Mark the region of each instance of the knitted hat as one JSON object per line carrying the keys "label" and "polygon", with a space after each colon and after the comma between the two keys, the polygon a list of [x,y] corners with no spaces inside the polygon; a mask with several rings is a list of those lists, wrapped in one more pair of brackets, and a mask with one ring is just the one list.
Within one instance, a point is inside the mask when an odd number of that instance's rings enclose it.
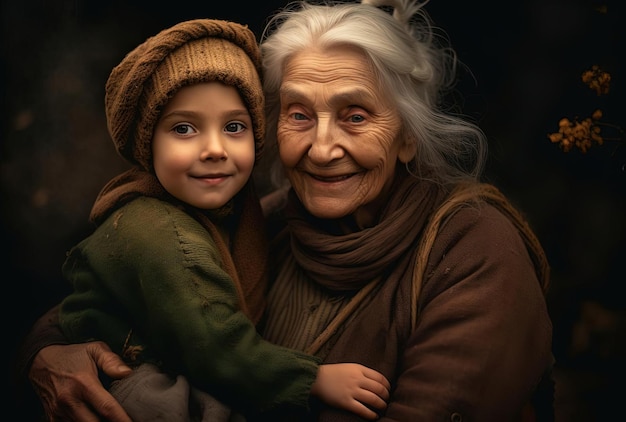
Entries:
{"label": "knitted hat", "polygon": [[258,159],[262,151],[265,127],[264,100],[260,78],[261,72],[261,59],[255,36],[246,26],[222,20],[198,19],[180,23],[151,37],[128,54],[112,71],[106,84],[105,107],[109,132],[119,154],[133,164],[137,164],[147,170],[153,170],[151,142],[156,124],[164,105],[184,86],[203,82],[218,81],[237,88],[251,115],[254,131],[256,155]]}

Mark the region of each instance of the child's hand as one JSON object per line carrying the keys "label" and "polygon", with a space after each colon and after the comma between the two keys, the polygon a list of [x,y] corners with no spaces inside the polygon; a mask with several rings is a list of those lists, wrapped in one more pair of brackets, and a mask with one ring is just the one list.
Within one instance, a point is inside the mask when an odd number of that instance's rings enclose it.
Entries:
{"label": "child's hand", "polygon": [[379,415],[370,408],[381,410],[386,408],[389,397],[390,384],[386,378],[379,372],[359,364],[351,363],[341,363],[339,364],[326,364],[320,366],[316,380],[312,387],[312,393],[330,405],[350,411],[363,418],[375,420]]}

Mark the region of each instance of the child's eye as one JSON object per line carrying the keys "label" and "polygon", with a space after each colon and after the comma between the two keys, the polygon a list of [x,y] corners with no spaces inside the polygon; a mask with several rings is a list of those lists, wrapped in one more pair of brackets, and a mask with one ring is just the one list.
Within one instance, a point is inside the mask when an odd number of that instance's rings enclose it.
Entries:
{"label": "child's eye", "polygon": [[190,125],[186,124],[178,124],[180,125],[176,125],[173,129],[174,132],[181,135],[186,135],[192,133],[193,129]]}
{"label": "child's eye", "polygon": [[237,133],[245,130],[246,129],[245,125],[239,122],[231,122],[225,126],[225,131],[231,133]]}

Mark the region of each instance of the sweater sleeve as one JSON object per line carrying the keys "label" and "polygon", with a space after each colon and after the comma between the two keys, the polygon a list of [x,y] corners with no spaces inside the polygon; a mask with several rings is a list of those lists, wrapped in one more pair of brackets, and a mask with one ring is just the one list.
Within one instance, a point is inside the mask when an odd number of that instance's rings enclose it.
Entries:
{"label": "sweater sleeve", "polygon": [[63,334],[58,324],[58,314],[59,306],[56,305],[39,318],[24,338],[21,344],[17,358],[16,365],[16,371],[21,379],[26,380],[28,376],[28,372],[35,355],[44,347],[57,344],[69,344],[68,340]]}
{"label": "sweater sleeve", "polygon": [[380,420],[523,420],[522,412],[552,362],[551,345],[552,328],[544,296],[525,245],[514,227],[501,213],[489,206],[474,208],[468,207],[458,212],[441,231],[431,253],[426,279],[420,296],[418,324],[401,356],[401,371],[385,416]]}
{"label": "sweater sleeve", "polygon": [[43,411],[40,406],[40,399],[36,394],[30,382],[29,373],[34,358],[39,351],[45,347],[57,344],[68,344],[68,340],[63,334],[58,324],[58,305],[48,311],[36,321],[31,329],[22,340],[19,345],[12,370],[12,387],[13,399],[20,415],[25,420],[30,420],[28,415],[32,415],[33,421],[37,417],[41,417]]}
{"label": "sweater sleeve", "polygon": [[235,286],[221,266],[217,247],[207,231],[189,215],[169,204],[151,198],[139,198],[124,206],[105,221],[94,234],[72,249],[63,267],[64,276],[73,284],[74,292],[63,301],[59,320],[64,332],[72,341],[104,340],[119,354],[131,328],[135,342],[129,344],[143,346],[143,355],[158,358],[166,369],[186,375],[193,384],[235,408],[253,411],[265,410],[281,404],[307,406],[310,392],[319,364],[319,359],[297,351],[274,345],[262,339],[253,323],[239,310]]}

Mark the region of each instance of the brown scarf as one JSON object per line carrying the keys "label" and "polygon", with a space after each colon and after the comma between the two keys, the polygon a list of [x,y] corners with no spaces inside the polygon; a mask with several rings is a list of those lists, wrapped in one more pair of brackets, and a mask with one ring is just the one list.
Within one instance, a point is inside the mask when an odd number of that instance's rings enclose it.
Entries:
{"label": "brown scarf", "polygon": [[[139,196],[153,197],[172,203],[190,214],[211,234],[220,252],[224,269],[232,279],[238,291],[242,310],[257,324],[264,311],[267,280],[267,260],[268,246],[264,229],[265,225],[260,206],[252,182],[247,184],[231,203],[218,210],[207,211],[192,207],[179,201],[168,193],[154,175],[138,168],[133,168],[119,175],[108,182],[98,195],[91,212],[90,220],[100,225],[111,213]],[[231,243],[230,251],[214,223],[229,227]]]}
{"label": "brown scarf", "polygon": [[370,281],[381,276],[389,276],[385,272],[401,259],[414,255],[407,252],[416,248],[416,240],[426,221],[435,206],[443,200],[444,194],[436,185],[411,177],[402,169],[396,176],[396,180],[390,190],[391,196],[381,213],[379,222],[372,227],[341,235],[335,221],[318,219],[308,214],[292,190],[286,212],[291,235],[291,246],[295,260],[308,276],[320,285],[335,291],[353,291],[361,288]]}

